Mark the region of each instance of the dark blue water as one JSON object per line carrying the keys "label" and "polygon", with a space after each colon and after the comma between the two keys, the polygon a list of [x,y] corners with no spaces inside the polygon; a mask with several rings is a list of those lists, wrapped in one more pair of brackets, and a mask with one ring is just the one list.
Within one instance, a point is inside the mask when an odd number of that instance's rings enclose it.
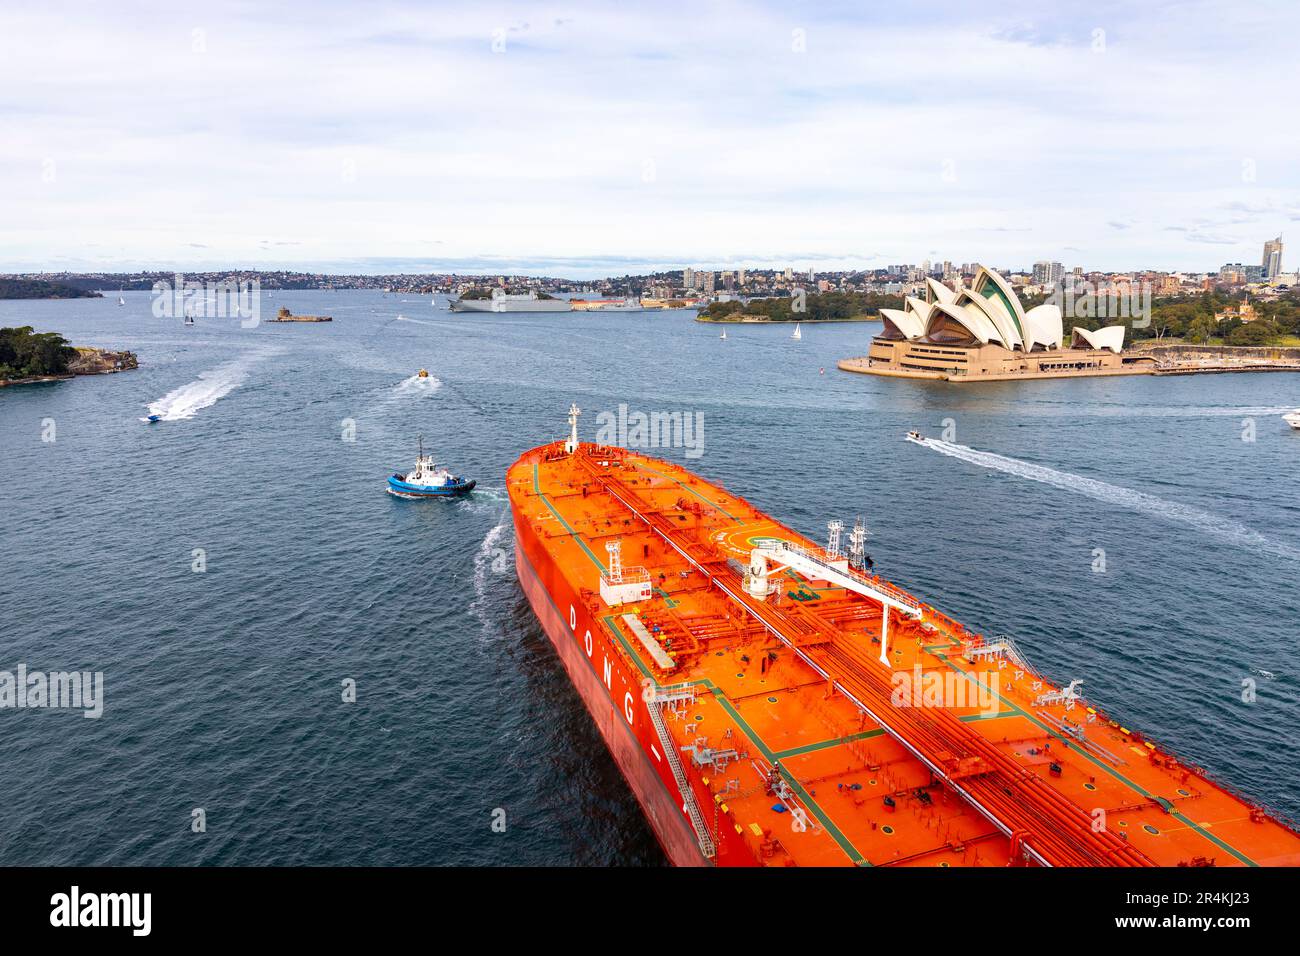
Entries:
{"label": "dark blue water", "polygon": [[[563,434],[568,403],[579,402],[588,439],[600,410],[702,411],[705,454],[687,464],[819,540],[829,518],[867,517],[876,567],[981,631],[1012,634],[1032,661],[1058,682],[1081,677],[1090,700],[1258,799],[1300,817],[1297,675],[1290,647],[1300,615],[1300,439],[1277,414],[1300,403],[1300,375],[1278,374],[954,386],[878,379],[836,371],[836,358],[864,353],[871,326],[807,326],[797,344],[786,327],[730,327],[728,341],[686,314],[452,315],[417,297],[363,293],[278,293],[263,306],[334,315],[333,324],[240,326],[210,319],[191,329],[151,316],[148,295],[127,293],[128,307],[106,300],[0,303],[0,324],[61,331],[76,343],[136,350],[142,368],[122,374],[0,390],[3,624],[0,669],[104,671],[106,710],[98,721],[64,710],[0,710],[0,864],[651,864],[663,859],[515,583],[503,472],[522,450]],[[418,434],[443,460],[480,481],[471,500],[413,502],[385,494],[384,477],[410,465]],[[1015,461],[967,460],[901,441],[910,427],[937,436],[951,418],[955,443]],[[1022,474],[1022,461],[1060,474],[1047,483]],[[150,427],[138,421],[152,403],[171,419]],[[206,810],[207,833],[190,832],[193,809]],[[1245,678],[1258,682],[1258,701],[1240,702]],[[346,678],[357,681],[357,703],[340,699]],[[493,809],[506,810],[506,832],[492,831]],[[194,549],[204,549],[206,572],[191,571]],[[1255,421],[1256,441],[1241,441],[1245,418]],[[43,420],[54,420],[56,441],[42,441]],[[1096,548],[1105,549],[1106,572],[1093,572]],[[345,418],[356,422],[355,442],[342,439]],[[423,366],[435,381],[409,380]]]}

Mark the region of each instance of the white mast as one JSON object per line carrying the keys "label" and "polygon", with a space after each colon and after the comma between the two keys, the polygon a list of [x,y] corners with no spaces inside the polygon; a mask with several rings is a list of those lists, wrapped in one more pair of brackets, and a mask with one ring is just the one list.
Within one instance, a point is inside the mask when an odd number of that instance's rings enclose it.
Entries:
{"label": "white mast", "polygon": [[850,535],[850,547],[849,564],[852,569],[859,571],[863,570],[865,562],[865,540],[867,533],[865,525],[860,515],[855,521],[855,525]]}
{"label": "white mast", "polygon": [[833,562],[837,560],[841,557],[841,536],[844,526],[843,522],[839,520],[833,520],[828,523],[828,542],[826,550],[828,559]]}
{"label": "white mast", "polygon": [[572,403],[569,412],[568,419],[571,426],[571,431],[570,436],[565,444],[565,450],[567,454],[573,454],[578,449],[579,443],[577,429],[577,424],[581,411],[576,403]]}
{"label": "white mast", "polygon": [[606,544],[609,560],[607,577],[610,584],[623,584],[623,574],[621,562],[621,540],[617,539]]}

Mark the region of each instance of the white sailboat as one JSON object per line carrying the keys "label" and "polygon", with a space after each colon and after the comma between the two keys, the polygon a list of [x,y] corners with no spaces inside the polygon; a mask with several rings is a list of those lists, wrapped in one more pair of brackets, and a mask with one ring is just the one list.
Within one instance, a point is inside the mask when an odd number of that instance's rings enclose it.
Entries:
{"label": "white sailboat", "polygon": [[120,306],[118,307],[125,306],[125,300],[121,293],[124,289],[120,287],[119,292],[118,305]]}
{"label": "white sailboat", "polygon": [[801,340],[802,336],[801,329],[801,323],[797,322],[796,327],[792,334],[791,338],[795,340]]}
{"label": "white sailboat", "polygon": [[727,338],[727,334],[725,329],[721,332],[720,337],[721,340],[726,340]]}

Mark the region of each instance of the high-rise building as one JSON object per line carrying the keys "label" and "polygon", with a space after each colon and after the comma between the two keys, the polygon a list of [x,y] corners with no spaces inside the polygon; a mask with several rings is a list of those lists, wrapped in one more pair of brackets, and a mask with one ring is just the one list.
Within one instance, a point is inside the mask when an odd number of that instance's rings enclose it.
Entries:
{"label": "high-rise building", "polygon": [[692,268],[687,267],[683,271],[683,288],[686,290],[693,290],[695,286],[695,274]]}
{"label": "high-rise building", "polygon": [[1243,282],[1250,283],[1263,281],[1265,277],[1265,266],[1246,265],[1241,263],[1228,263],[1223,265],[1219,271],[1219,276],[1222,281],[1229,282]]}
{"label": "high-rise building", "polygon": [[715,277],[713,272],[700,272],[697,277],[697,281],[700,291],[711,295],[714,291],[715,283]]}
{"label": "high-rise building", "polygon": [[743,267],[737,270],[737,284],[743,286],[745,282],[746,278],[746,271]]}
{"label": "high-rise building", "polygon": [[1266,241],[1264,245],[1262,262],[1263,276],[1265,280],[1271,280],[1281,273],[1282,269],[1281,261],[1283,244],[1280,236],[1273,240]]}
{"label": "high-rise building", "polygon": [[1062,263],[1049,261],[1035,262],[1033,269],[1033,283],[1038,286],[1050,286],[1058,283],[1063,279],[1064,269]]}

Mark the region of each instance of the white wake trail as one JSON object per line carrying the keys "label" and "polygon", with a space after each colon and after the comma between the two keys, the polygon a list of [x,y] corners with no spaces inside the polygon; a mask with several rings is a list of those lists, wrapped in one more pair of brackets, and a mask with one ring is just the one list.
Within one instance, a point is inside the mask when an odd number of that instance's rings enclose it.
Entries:
{"label": "white wake trail", "polygon": [[266,358],[271,352],[258,352],[249,354],[201,373],[197,379],[175,389],[148,405],[149,414],[159,415],[164,422],[192,418],[201,410],[212,405],[245,382],[251,367]]}
{"label": "white wake trail", "polygon": [[492,580],[507,575],[510,571],[509,534],[511,530],[510,513],[508,508],[503,510],[497,523],[488,531],[473,559],[474,570],[473,581],[475,596],[468,609],[480,622],[484,636],[491,636],[493,623],[486,606],[487,600],[493,589]]}
{"label": "white wake trail", "polygon": [[1276,542],[1237,522],[1185,505],[1133,490],[1004,456],[934,439],[924,438],[917,443],[942,454],[975,465],[1025,479],[1035,481],[1172,522],[1191,526],[1197,530],[1241,547],[1257,550],[1294,561],[1300,562],[1300,549]]}

